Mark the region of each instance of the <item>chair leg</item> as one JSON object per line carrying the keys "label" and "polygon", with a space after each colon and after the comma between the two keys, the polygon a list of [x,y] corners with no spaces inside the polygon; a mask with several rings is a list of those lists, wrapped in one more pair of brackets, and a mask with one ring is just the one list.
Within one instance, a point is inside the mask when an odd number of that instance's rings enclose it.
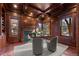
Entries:
{"label": "chair leg", "polygon": [[41,56],[42,54],[43,53],[38,54],[32,53],[36,56]]}
{"label": "chair leg", "polygon": [[55,52],[57,50],[53,50],[47,49],[51,52]]}

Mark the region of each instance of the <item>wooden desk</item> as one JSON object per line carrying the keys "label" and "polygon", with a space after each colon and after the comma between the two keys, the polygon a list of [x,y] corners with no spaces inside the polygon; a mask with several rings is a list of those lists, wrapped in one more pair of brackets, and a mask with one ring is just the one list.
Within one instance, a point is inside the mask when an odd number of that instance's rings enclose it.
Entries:
{"label": "wooden desk", "polygon": [[41,36],[39,37],[31,37],[34,38],[42,38],[48,40],[50,40],[51,37],[54,37],[52,36]]}

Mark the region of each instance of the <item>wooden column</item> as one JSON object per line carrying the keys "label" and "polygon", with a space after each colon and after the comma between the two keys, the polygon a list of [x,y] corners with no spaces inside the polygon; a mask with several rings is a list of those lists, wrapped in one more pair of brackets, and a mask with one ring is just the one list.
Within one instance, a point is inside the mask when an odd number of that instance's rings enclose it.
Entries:
{"label": "wooden column", "polygon": [[76,21],[76,46],[77,54],[79,57],[79,4],[77,4],[77,10]]}
{"label": "wooden column", "polygon": [[[0,24],[1,24],[0,27],[0,50],[2,50],[2,48],[6,47],[6,36],[4,32],[3,34],[2,27],[2,23],[1,23]],[[0,18],[1,16],[2,18],[2,21],[1,18],[0,19],[1,22],[2,22],[3,19],[6,19],[4,18],[3,17],[5,17],[4,13],[3,15],[3,4],[0,4]]]}

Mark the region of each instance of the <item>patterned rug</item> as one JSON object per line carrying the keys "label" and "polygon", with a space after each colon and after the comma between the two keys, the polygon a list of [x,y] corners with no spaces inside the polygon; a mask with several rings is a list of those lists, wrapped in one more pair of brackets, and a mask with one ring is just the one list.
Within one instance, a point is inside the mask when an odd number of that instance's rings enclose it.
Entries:
{"label": "patterned rug", "polygon": [[[14,56],[36,56],[33,54],[32,47],[32,43],[28,42],[28,43],[22,45],[16,46],[14,48]],[[61,56],[63,53],[68,47],[69,46],[59,43],[57,45],[57,50],[53,53],[48,51],[47,48],[47,46],[44,42],[43,47],[43,52],[42,56]]]}

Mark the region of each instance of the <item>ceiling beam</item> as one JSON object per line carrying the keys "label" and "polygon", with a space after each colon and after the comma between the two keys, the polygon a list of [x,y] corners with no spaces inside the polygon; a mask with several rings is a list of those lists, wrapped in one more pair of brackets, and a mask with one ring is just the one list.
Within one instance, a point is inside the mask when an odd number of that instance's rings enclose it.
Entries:
{"label": "ceiling beam", "polygon": [[39,8],[36,8],[38,7],[31,5],[33,4],[28,4],[28,7],[30,7],[39,11],[44,12],[44,11]]}

